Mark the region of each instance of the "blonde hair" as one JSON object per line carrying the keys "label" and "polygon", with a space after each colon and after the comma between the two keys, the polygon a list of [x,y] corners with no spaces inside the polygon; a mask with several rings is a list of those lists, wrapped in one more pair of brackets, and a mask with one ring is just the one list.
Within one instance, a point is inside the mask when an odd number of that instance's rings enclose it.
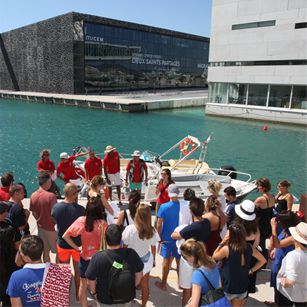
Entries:
{"label": "blonde hair", "polygon": [[192,256],[194,259],[193,263],[193,267],[198,268],[196,267],[204,266],[209,268],[212,269],[215,267],[215,263],[213,259],[206,253],[206,250],[204,244],[193,239],[188,239],[182,244],[180,248],[183,255]]}
{"label": "blonde hair", "polygon": [[205,209],[207,212],[214,211],[215,211],[219,208],[221,208],[221,204],[217,197],[214,195],[210,195],[207,199],[205,203]]}
{"label": "blonde hair", "polygon": [[151,207],[145,204],[140,204],[137,208],[136,213],[134,219],[134,224],[138,232],[139,236],[139,238],[143,240],[146,239],[150,239],[154,236],[155,230],[153,226],[152,227],[151,214]]}
{"label": "blonde hair", "polygon": [[99,186],[104,184],[104,180],[101,176],[97,175],[93,177],[90,183],[90,184],[91,189],[95,189],[94,190]]}
{"label": "blonde hair", "polygon": [[222,184],[218,181],[215,179],[212,179],[208,180],[208,190],[212,193],[216,195],[218,195],[222,187]]}

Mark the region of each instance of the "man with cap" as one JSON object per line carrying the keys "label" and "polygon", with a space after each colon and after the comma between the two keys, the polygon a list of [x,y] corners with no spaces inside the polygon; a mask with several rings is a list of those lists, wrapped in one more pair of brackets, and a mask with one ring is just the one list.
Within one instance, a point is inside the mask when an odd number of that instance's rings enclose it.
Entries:
{"label": "man with cap", "polygon": [[[88,154],[88,151],[84,152],[86,153],[82,153],[75,155],[69,156],[66,152],[62,152],[60,155],[60,161],[57,167],[57,177],[65,183],[69,182],[69,180],[79,179],[79,176],[74,166],[73,161],[77,158]],[[63,176],[60,175],[63,174]]]}
{"label": "man with cap", "polygon": [[116,150],[112,145],[108,145],[106,148],[105,153],[106,154],[103,161],[105,178],[106,178],[106,186],[108,187],[110,200],[112,200],[112,186],[116,186],[119,203],[121,205],[121,189],[120,168],[120,159],[119,154]]}
{"label": "man with cap", "polygon": [[49,171],[40,171],[38,177],[38,181],[40,188],[31,195],[30,200],[30,210],[37,222],[38,234],[44,242],[44,250],[43,254],[44,262],[50,262],[50,258],[49,251],[56,253],[56,245],[57,235],[54,227],[55,225],[54,221],[51,216],[51,211],[53,207],[57,202],[56,196],[52,193],[48,191],[51,185],[51,177]]}
{"label": "man with cap", "polygon": [[277,276],[277,288],[280,293],[277,304],[280,306],[306,306],[307,302],[307,232],[307,223],[301,222],[297,226],[288,228],[294,242],[295,249],[287,254],[283,260],[282,264]]}
{"label": "man with cap", "polygon": [[158,211],[157,230],[161,238],[161,250],[160,254],[163,258],[162,269],[162,281],[160,282],[156,281],[155,285],[162,290],[166,291],[166,286],[169,269],[171,263],[174,257],[176,258],[177,268],[177,272],[178,274],[180,256],[177,250],[176,241],[171,238],[171,234],[172,234],[179,223],[179,218],[180,204],[178,199],[179,195],[179,189],[176,184],[170,184],[168,187],[168,194],[170,198],[170,201],[160,206]]}
{"label": "man with cap", "polygon": [[95,151],[93,149],[89,149],[89,156],[86,160],[84,166],[86,174],[86,180],[89,181],[95,176],[101,176],[102,174],[102,162],[100,158],[95,155]]}
{"label": "man with cap", "polygon": [[[143,179],[146,186],[148,182],[148,175],[147,166],[144,160],[140,158],[141,154],[139,150],[135,150],[133,154],[131,156],[134,158],[128,162],[126,169],[126,177],[125,182],[127,186],[128,184],[128,178],[129,180],[130,186],[130,190],[136,190],[140,192],[141,192]],[[144,174],[145,176],[145,181],[144,178]]]}

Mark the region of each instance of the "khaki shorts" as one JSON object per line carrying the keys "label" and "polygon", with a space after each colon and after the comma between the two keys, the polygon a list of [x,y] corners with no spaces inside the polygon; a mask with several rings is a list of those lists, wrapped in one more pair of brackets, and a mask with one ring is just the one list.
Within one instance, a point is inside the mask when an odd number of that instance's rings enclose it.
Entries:
{"label": "khaki shorts", "polygon": [[122,184],[121,177],[120,179],[120,174],[119,172],[115,174],[108,174],[108,177],[111,182],[110,186],[106,181],[106,185],[107,187],[116,186],[121,186]]}
{"label": "khaki shorts", "polygon": [[43,240],[44,244],[44,251],[55,253],[57,252],[56,244],[57,240],[57,233],[54,231],[48,231],[38,227],[38,236]]}

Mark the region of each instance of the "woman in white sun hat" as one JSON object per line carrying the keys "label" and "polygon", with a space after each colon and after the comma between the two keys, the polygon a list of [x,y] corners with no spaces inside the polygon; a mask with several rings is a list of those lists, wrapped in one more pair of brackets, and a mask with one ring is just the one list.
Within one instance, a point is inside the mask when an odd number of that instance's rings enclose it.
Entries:
{"label": "woman in white sun hat", "polygon": [[277,279],[277,289],[281,294],[279,297],[279,306],[307,306],[307,224],[301,221],[297,226],[288,228],[294,240],[295,250],[288,253],[282,262],[281,268],[278,274]]}
{"label": "woman in white sun hat", "polygon": [[[253,202],[249,200],[245,200],[240,204],[235,205],[235,217],[234,222],[242,224],[244,227],[247,235],[246,242],[250,244],[255,248],[257,248],[260,242],[260,232],[259,230],[255,212],[255,206]],[[256,283],[257,271],[249,274],[249,278],[248,293],[256,293]],[[250,267],[251,269],[258,260],[252,257]]]}

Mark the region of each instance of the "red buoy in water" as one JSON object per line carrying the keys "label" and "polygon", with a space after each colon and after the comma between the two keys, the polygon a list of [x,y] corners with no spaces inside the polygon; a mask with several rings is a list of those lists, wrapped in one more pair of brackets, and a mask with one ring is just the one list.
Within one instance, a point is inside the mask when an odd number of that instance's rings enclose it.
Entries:
{"label": "red buoy in water", "polygon": [[268,131],[268,125],[264,125],[263,127],[263,131],[266,132]]}

